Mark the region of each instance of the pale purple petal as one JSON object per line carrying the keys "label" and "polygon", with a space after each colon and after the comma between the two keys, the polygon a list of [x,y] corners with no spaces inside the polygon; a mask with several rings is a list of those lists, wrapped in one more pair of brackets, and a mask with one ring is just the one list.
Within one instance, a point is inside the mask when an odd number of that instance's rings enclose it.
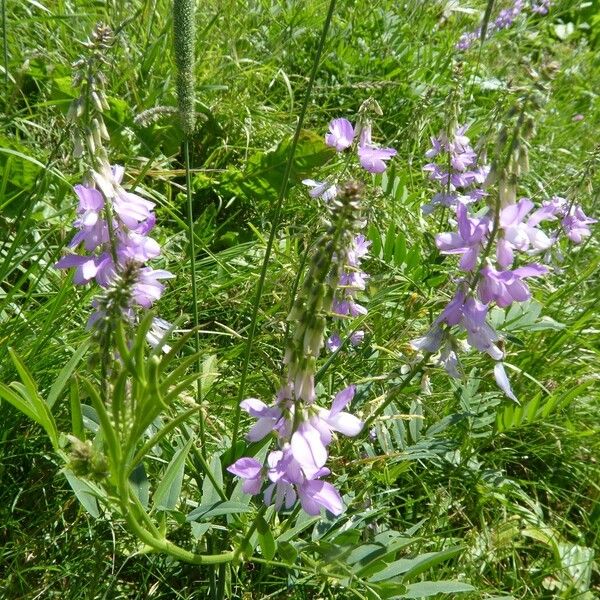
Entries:
{"label": "pale purple petal", "polygon": [[494,368],[494,376],[497,383],[501,390],[511,399],[516,402],[518,401],[512,390],[511,386],[505,371],[504,364],[501,362],[497,362]]}
{"label": "pale purple petal", "polygon": [[334,416],[345,408],[352,400],[355,394],[356,390],[356,385],[351,385],[337,393],[333,401],[329,416]]}
{"label": "pale purple petal", "polygon": [[262,464],[254,458],[248,457],[243,457],[238,460],[227,468],[229,472],[244,479],[249,479],[257,477],[261,472],[262,468]]}
{"label": "pale purple petal", "polygon": [[319,480],[307,481],[303,485],[299,487],[298,492],[302,507],[309,515],[316,516],[320,514],[320,506],[337,516],[343,512],[343,505],[341,497],[339,493],[333,485]]}
{"label": "pale purple petal", "polygon": [[385,161],[397,155],[397,150],[390,148],[378,148],[360,147],[358,150],[358,154],[361,166],[370,173],[381,173],[385,171],[386,167]]}
{"label": "pale purple petal", "polygon": [[349,413],[343,411],[333,415],[329,415],[327,422],[330,426],[332,430],[336,431],[350,437],[353,437],[359,434],[363,427],[363,422],[355,416]]}
{"label": "pale purple petal", "polygon": [[294,459],[306,470],[311,471],[315,471],[325,465],[327,458],[327,451],[321,440],[319,432],[314,428],[306,423],[303,423],[297,431],[292,435],[291,444],[291,449]]}
{"label": "pale purple petal", "polygon": [[352,125],[346,118],[339,118],[331,121],[328,132],[325,137],[325,141],[327,145],[335,148],[338,152],[342,151],[351,146],[354,136],[354,130]]}

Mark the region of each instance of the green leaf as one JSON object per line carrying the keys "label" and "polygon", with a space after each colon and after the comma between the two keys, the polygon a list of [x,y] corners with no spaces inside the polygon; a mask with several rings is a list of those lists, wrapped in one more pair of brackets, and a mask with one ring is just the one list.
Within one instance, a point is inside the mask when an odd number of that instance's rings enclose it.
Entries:
{"label": "green leaf", "polygon": [[75,476],[73,472],[65,468],[63,472],[76,497],[87,512],[94,518],[99,518],[100,512],[98,507],[97,498],[100,494],[98,489],[93,486],[89,483]]}
{"label": "green leaf", "polygon": [[394,262],[396,266],[401,266],[404,262],[406,254],[406,239],[403,232],[399,231],[396,236],[394,252]]}
{"label": "green leaf", "polygon": [[191,528],[193,537],[197,540],[201,539],[204,536],[211,526],[209,523],[205,523],[191,522]]}
{"label": "green leaf", "polygon": [[79,346],[68,362],[61,370],[58,376],[54,382],[48,394],[46,401],[47,405],[52,408],[73,372],[76,367],[89,347],[91,341],[87,340]]}
{"label": "green leaf", "polygon": [[130,485],[144,508],[147,508],[149,504],[149,495],[150,485],[143,463],[139,463],[132,471],[129,480]]}
{"label": "green leaf", "polygon": [[183,480],[186,459],[193,442],[193,437],[186,444],[175,453],[154,493],[153,500],[154,508],[158,510],[172,510],[176,507],[181,491]]}
{"label": "green leaf", "polygon": [[376,573],[369,581],[374,582],[384,581],[403,574],[405,579],[414,577],[434,566],[457,555],[463,548],[458,547],[443,551],[423,554],[411,559],[400,559],[390,564],[384,569]]}
{"label": "green leaf", "polygon": [[408,585],[407,592],[399,596],[402,598],[420,598],[433,596],[442,593],[462,593],[475,591],[475,589],[472,585],[460,582],[448,580],[443,580],[441,581],[426,581]]}
{"label": "green leaf", "polygon": [[396,240],[396,233],[395,226],[394,222],[391,222],[388,229],[387,233],[385,235],[385,240],[383,250],[383,258],[387,263],[391,264],[394,259],[395,246]]}
{"label": "green leaf", "polygon": [[368,229],[368,239],[372,242],[371,251],[371,255],[375,257],[379,257],[382,249],[382,240],[381,235],[377,227],[374,223],[370,223]]}
{"label": "green leaf", "polygon": [[[204,477],[202,488],[202,506],[206,506],[221,502],[222,500],[220,493],[215,487],[210,477]],[[210,464],[211,473],[214,479],[221,489],[223,489],[223,480],[222,467],[219,454],[214,454],[211,459]]]}
{"label": "green leaf", "polygon": [[418,442],[421,436],[420,435],[423,425],[423,410],[422,403],[418,400],[414,400],[411,404],[410,412],[411,416],[409,423],[409,431],[412,439],[414,443]]}
{"label": "green leaf", "polygon": [[256,519],[257,530],[259,542],[263,556],[268,560],[272,560],[275,555],[277,546],[270,528],[269,526],[263,517],[259,515]]}
{"label": "green leaf", "polygon": [[0,395],[33,420],[43,427],[51,441],[52,445],[55,450],[59,450],[59,436],[57,427],[49,408],[37,391],[37,387],[31,375],[22,360],[12,348],[9,348],[9,353],[23,383],[16,382],[12,382],[10,388],[2,384],[0,388]]}
{"label": "green leaf", "polygon": [[202,387],[202,396],[205,397],[219,375],[217,355],[210,355],[202,362],[202,373],[201,377]]}
{"label": "green leaf", "polygon": [[252,508],[247,504],[229,501],[219,501],[217,502],[208,504],[204,503],[200,505],[189,513],[186,517],[186,521],[197,521],[208,520],[215,516],[220,516],[230,514],[237,514],[251,512]]}
{"label": "green leaf", "polygon": [[[230,168],[220,175],[219,186],[219,194],[251,200],[259,199],[263,202],[270,203],[276,200],[282,186],[289,153],[291,149],[291,138],[281,142],[276,148],[263,152],[258,152],[250,156],[243,171],[235,168]],[[306,130],[301,132],[294,156],[289,182],[290,187],[300,183],[305,178],[313,176],[315,170],[322,166],[335,155],[335,151],[327,146],[319,135]]]}

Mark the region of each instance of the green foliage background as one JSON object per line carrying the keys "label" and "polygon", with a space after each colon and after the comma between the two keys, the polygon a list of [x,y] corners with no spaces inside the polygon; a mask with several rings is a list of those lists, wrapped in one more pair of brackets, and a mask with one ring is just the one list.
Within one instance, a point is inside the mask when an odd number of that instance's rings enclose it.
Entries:
{"label": "green foliage background", "polygon": [[[496,127],[519,87],[529,87],[537,73],[550,78],[551,98],[539,118],[530,153],[531,172],[521,181],[520,193],[538,202],[552,195],[576,195],[591,216],[599,216],[597,178],[582,178],[582,164],[597,145],[600,128],[600,15],[596,2],[556,1],[547,17],[528,16],[458,59],[453,47],[461,33],[477,26],[486,4],[475,0],[339,1],[302,134],[263,300],[247,390],[268,401],[277,386],[289,292],[318,222],[319,209],[299,182],[326,167],[332,153],[321,140],[331,117],[353,117],[363,100],[374,96],[384,113],[376,123],[376,138],[399,150],[392,168],[376,179],[368,201],[372,257],[367,343],[349,357],[337,357],[321,381],[325,395],[351,382],[359,383],[358,410],[368,414],[386,388],[376,377],[399,369],[411,352],[407,342],[423,333],[450,293],[453,263],[438,256],[420,207],[434,191],[421,170],[429,141],[449,120],[451,97],[460,96],[460,122],[472,122],[470,137],[491,146]],[[467,581],[480,590],[463,597],[598,598],[600,591],[597,557],[600,529],[599,283],[597,238],[566,255],[563,269],[535,286],[535,299],[522,311],[497,311],[494,318],[508,340],[510,374],[521,406],[506,400],[494,386],[489,362],[469,355],[466,380],[456,384],[434,368],[428,374],[432,393],[411,386],[396,401],[373,441],[338,444],[333,470],[351,507],[350,519],[369,511],[364,535],[390,527],[413,539],[413,552],[436,552],[463,548],[428,574],[428,579]],[[181,133],[169,118],[141,125],[139,115],[158,105],[175,106],[170,9],[167,0],[5,2],[7,71],[0,128],[0,381],[16,378],[7,347],[15,347],[45,392],[86,337],[85,326],[93,290],[78,288],[52,267],[70,238],[76,200],[70,187],[81,180],[81,168],[72,157],[66,112],[74,93],[70,83],[71,64],[81,53],[80,43],[98,20],[106,21],[117,32],[108,76],[111,161],[126,165],[129,176],[155,200],[165,267],[177,274],[160,304],[160,316],[189,326],[192,306],[184,211]],[[193,140],[194,196],[203,352],[216,358],[206,399],[210,406],[208,437],[215,446],[228,435],[253,294],[288,151],[326,9],[323,1],[212,0],[198,4],[196,73],[199,121]],[[158,556],[135,553],[135,542],[119,523],[92,519],[77,503],[45,436],[5,402],[0,405],[0,597],[5,598],[206,598],[206,571]],[[232,598],[343,598],[348,594],[325,576],[310,578],[287,569],[251,563],[234,574],[228,585]],[[60,398],[53,410],[59,428],[70,420],[68,398]],[[199,496],[194,480],[182,482],[190,499]],[[344,544],[337,538],[322,542],[318,552]]]}

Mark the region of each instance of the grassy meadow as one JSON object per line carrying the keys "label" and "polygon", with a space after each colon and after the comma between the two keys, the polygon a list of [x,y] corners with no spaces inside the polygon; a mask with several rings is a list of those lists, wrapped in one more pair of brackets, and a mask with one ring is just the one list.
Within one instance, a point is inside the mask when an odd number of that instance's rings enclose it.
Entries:
{"label": "grassy meadow", "polygon": [[[557,195],[582,206],[589,217],[600,218],[600,6],[596,1],[554,0],[547,15],[524,10],[509,28],[490,32],[462,53],[455,48],[460,37],[514,3],[501,0],[338,0],[322,44],[329,3],[322,0],[210,0],[197,3],[194,62],[196,126],[188,141],[191,169],[186,173],[183,130],[174,111],[150,109],[177,106],[177,73],[173,52],[172,2],[165,0],[4,0],[0,135],[0,378],[5,390],[27,370],[60,436],[52,444],[47,431],[0,393],[0,599],[315,599],[378,598],[600,599],[600,295],[598,226],[580,245],[563,240],[548,275],[530,280],[531,301],[489,311],[502,340],[505,365],[517,402],[507,397],[494,381],[494,361],[482,351],[461,352],[462,376],[454,379],[410,344],[425,334],[455,292],[458,260],[437,250],[435,234],[452,230],[455,222],[448,208],[426,215],[420,209],[439,190],[424,170],[431,136],[463,123],[478,155],[495,164],[504,151],[501,130],[515,123],[514,104],[535,96],[526,146],[529,166],[519,175],[516,194],[537,204]],[[113,38],[105,53],[107,149],[111,164],[125,165],[124,186],[155,202],[156,226],[152,233],[163,251],[152,265],[173,273],[153,311],[176,326],[168,342],[176,347],[173,384],[184,382],[143,434],[149,437],[186,411],[191,412],[147,451],[133,501],[150,505],[148,529],[192,552],[213,554],[241,549],[233,561],[202,566],[153,549],[133,533],[115,484],[73,475],[73,448],[65,435],[74,434],[101,455],[107,441],[87,383],[98,386],[106,373],[87,324],[98,285],[75,286],[69,272],[54,268],[73,236],[78,201],[73,189],[91,168],[85,158],[75,158],[69,107],[78,94],[72,83],[73,63],[86,53],[84,42],[99,21],[110,26]],[[363,230],[371,245],[361,267],[371,276],[360,298],[369,313],[357,319],[365,335],[362,344],[320,354],[315,381],[322,406],[344,386],[357,385],[350,411],[369,425],[357,438],[338,436],[330,445],[330,478],[344,499],[344,513],[311,518],[300,510],[263,509],[260,496],[249,497],[226,469],[230,455],[266,457],[266,443],[243,441],[254,421],[237,409],[239,393],[271,403],[279,386],[290,312],[323,228],[324,202],[310,196],[302,180],[335,176],[341,169],[335,150],[323,142],[332,118],[354,120],[362,104],[372,97],[381,109],[373,112],[373,139],[398,151],[383,173],[371,174],[352,165],[343,167],[348,178],[363,180]],[[198,338],[184,336],[193,326],[198,309]],[[136,369],[154,363],[136,355]],[[211,505],[196,521],[185,516]],[[167,509],[155,500],[174,494]]]}

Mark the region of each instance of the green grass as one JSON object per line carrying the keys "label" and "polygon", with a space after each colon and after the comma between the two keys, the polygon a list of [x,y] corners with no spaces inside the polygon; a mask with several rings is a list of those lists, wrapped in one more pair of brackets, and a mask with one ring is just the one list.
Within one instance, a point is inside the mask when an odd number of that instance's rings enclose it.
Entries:
{"label": "green grass", "polygon": [[[313,151],[332,117],[353,117],[364,99],[375,97],[384,114],[375,122],[375,137],[400,153],[383,177],[375,177],[367,199],[371,256],[366,345],[334,357],[320,379],[325,396],[354,381],[360,386],[355,408],[365,417],[390,386],[383,378],[413,358],[408,342],[423,333],[453,290],[454,261],[438,256],[431,237],[437,225],[420,217],[420,206],[434,191],[421,169],[430,138],[458,111],[460,122],[471,122],[470,139],[483,141],[491,155],[498,123],[521,89],[542,80],[548,100],[536,116],[536,133],[530,145],[530,172],[521,179],[519,194],[540,201],[554,194],[578,198],[591,216],[598,216],[598,176],[582,168],[597,147],[600,127],[600,20],[594,3],[557,1],[548,17],[527,17],[457,61],[452,47],[462,32],[476,27],[485,2],[460,2],[481,12],[453,11],[451,2],[338,2],[307,113],[257,316],[257,329],[249,364],[246,394],[268,400],[277,389],[290,293],[307,248],[313,243],[320,213],[299,181],[328,170],[328,154]],[[600,434],[598,241],[593,238],[566,256],[561,270],[531,286],[549,328],[533,331],[513,326],[507,345],[510,377],[522,405],[537,408],[520,416],[494,385],[491,362],[472,353],[465,358],[466,380],[454,383],[439,369],[427,369],[430,392],[416,378],[392,404],[377,424],[377,439],[339,440],[332,448],[332,469],[350,506],[345,518],[366,542],[389,527],[415,539],[405,555],[462,547],[460,554],[426,572],[420,579],[468,581],[479,590],[462,598],[600,598]],[[84,329],[94,290],[73,287],[70,278],[52,268],[70,238],[75,202],[70,186],[81,180],[82,168],[74,158],[65,114],[72,96],[69,65],[82,53],[80,43],[101,19],[117,31],[108,74],[110,154],[156,203],[163,257],[158,263],[176,274],[158,307],[161,316],[189,328],[193,311],[185,214],[184,165],[179,127],[167,118],[142,127],[135,117],[154,106],[176,106],[169,3],[165,0],[28,2],[6,3],[9,85],[3,90],[0,123],[0,382],[17,379],[7,348],[14,346],[45,393],[87,335]],[[229,439],[255,294],[286,154],[302,104],[328,2],[215,1],[199,3],[196,75],[199,121],[192,145],[194,231],[202,353],[217,356],[218,374],[206,397],[209,454]],[[64,598],[207,598],[209,571],[158,555],[144,554],[119,519],[92,519],[80,506],[59,470],[63,465],[40,430],[5,402],[0,404],[0,598]],[[226,592],[230,598],[345,598],[347,594],[328,573],[309,574],[285,566],[286,556],[277,555],[278,567],[250,561],[228,572]],[[322,562],[348,540],[308,529],[300,536],[307,559]],[[64,393],[53,410],[60,431],[70,430],[69,399]],[[195,479],[184,481],[185,497],[200,500]],[[186,544],[191,532],[183,525],[173,535]],[[395,254],[394,238],[403,238],[407,252]],[[318,568],[299,559],[296,567]]]}

